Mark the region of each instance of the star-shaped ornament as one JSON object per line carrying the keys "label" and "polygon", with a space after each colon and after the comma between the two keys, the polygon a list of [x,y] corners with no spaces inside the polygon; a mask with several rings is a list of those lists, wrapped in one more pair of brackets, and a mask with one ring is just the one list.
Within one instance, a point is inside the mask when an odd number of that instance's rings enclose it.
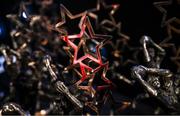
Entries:
{"label": "star-shaped ornament", "polygon": [[180,44],[177,42],[175,42],[179,39],[180,35],[180,27],[179,29],[180,23],[180,19],[173,17],[175,18],[173,18],[166,22],[167,33],[167,37],[160,43],[160,47],[161,46],[165,48],[170,48],[172,53],[173,52],[174,52],[177,46],[178,47]]}
{"label": "star-shaped ornament", "polygon": [[[90,78],[90,80],[88,82],[88,86],[78,86],[81,87],[83,89],[85,89],[92,92],[94,94],[95,91],[93,89],[91,85],[92,85],[93,79],[95,75],[99,70],[103,69],[103,71],[101,75],[102,80],[109,84],[112,82],[105,76],[108,69],[108,62],[104,63],[103,63],[100,52],[100,49],[106,41],[104,38],[110,38],[110,37],[105,35],[95,34],[91,25],[90,21],[88,17],[84,18],[86,19],[80,21],[80,27],[81,31],[79,34],[63,36],[61,37],[67,44],[68,48],[66,50],[71,58],[72,60],[72,64],[66,68],[66,70],[69,68],[76,68],[77,66],[81,69],[78,71],[77,71],[81,77],[82,78],[78,81],[76,83],[77,86],[84,82],[86,79]],[[87,48],[86,43],[87,40],[91,40],[97,44],[95,48],[96,48],[95,53],[93,53]],[[82,56],[78,57],[79,48],[83,47],[81,48],[83,48],[82,52],[86,52]],[[79,42],[77,46],[74,42],[75,40],[79,40]],[[73,53],[70,52],[70,49],[73,49]],[[91,63],[92,63],[92,65],[88,65]],[[96,41],[97,40],[99,41]]]}
{"label": "star-shaped ornament", "polygon": [[96,29],[99,29],[101,22],[105,20],[112,20],[112,17],[115,13],[119,7],[119,4],[117,4],[107,5],[104,0],[97,0],[97,2],[96,7],[91,9],[87,10],[88,14],[89,17],[93,19],[95,23],[94,23],[96,27]]}
{"label": "star-shaped ornament", "polygon": [[171,42],[173,39],[180,38],[178,37],[173,36],[176,34],[179,36],[180,34],[179,23],[180,25],[180,14],[176,11],[179,11],[180,10],[179,7],[180,9],[180,4],[179,0],[165,0],[167,1],[154,2],[154,6],[162,13],[162,17],[161,26],[163,29],[164,27],[167,34],[167,38],[166,36],[165,39],[159,44],[163,47],[167,47],[166,48],[170,47],[173,48],[174,46],[172,42]]}
{"label": "star-shaped ornament", "polygon": [[162,16],[161,27],[165,27],[168,21],[175,17],[178,18],[180,18],[180,14],[177,12],[176,14],[176,11],[180,11],[178,10],[180,7],[180,5],[179,0],[165,0],[167,1],[154,2],[154,6],[162,13]]}
{"label": "star-shaped ornament", "polygon": [[61,18],[59,22],[55,25],[55,30],[62,34],[62,35],[66,35],[70,34],[70,35],[78,33],[79,32],[75,32],[75,30],[76,30],[80,31],[78,26],[76,26],[80,24],[81,25],[79,22],[83,22],[80,20],[83,20],[86,16],[86,12],[84,12],[79,14],[73,15],[62,3],[60,6],[60,12]]}

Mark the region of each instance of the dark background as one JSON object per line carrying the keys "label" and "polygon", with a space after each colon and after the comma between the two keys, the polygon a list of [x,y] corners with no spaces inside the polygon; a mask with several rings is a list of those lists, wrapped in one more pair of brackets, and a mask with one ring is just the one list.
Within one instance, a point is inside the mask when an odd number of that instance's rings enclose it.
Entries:
{"label": "dark background", "polygon": [[[167,36],[166,31],[165,29],[161,27],[162,13],[157,10],[152,4],[156,1],[154,0],[106,0],[108,4],[113,3],[120,3],[120,7],[116,15],[115,19],[122,22],[122,32],[129,36],[131,40],[131,44],[135,46],[140,46],[139,40],[141,36],[146,35],[151,36],[155,42],[159,43],[160,42]],[[5,0],[7,1],[0,0],[0,25],[3,29],[4,30],[0,30],[0,40],[2,43],[11,44],[10,40],[9,31],[9,27],[7,19],[5,17],[6,14],[13,13],[17,13],[20,1],[21,0]],[[58,12],[58,4],[62,3],[63,4],[74,14],[79,13],[88,9],[93,8],[94,8],[96,4],[96,0],[54,0],[57,4],[56,9]],[[152,109],[148,107],[150,106],[144,105],[145,103],[139,104],[139,109],[135,109],[137,110],[132,112],[132,113],[141,112],[148,113],[152,112]],[[176,72],[176,66],[171,63],[168,58],[171,56],[167,56],[167,59],[166,57],[162,66],[163,67],[170,69],[174,72]],[[179,15],[180,14],[180,10],[174,7],[173,7],[168,10],[168,18]],[[125,91],[129,89],[120,85]],[[178,40],[175,39],[174,42],[178,43]],[[129,73],[130,69],[126,71]],[[138,88],[133,89],[137,91]],[[169,52],[168,55],[172,55]],[[143,106],[143,111],[142,109]]]}
{"label": "dark background", "polygon": [[[140,37],[144,35],[147,35],[153,38],[154,41],[158,43],[160,42],[167,36],[165,28],[161,28],[162,13],[153,6],[154,1],[156,0],[105,0],[107,4],[118,3],[120,4],[119,10],[116,12],[115,17],[116,21],[119,22],[119,20],[122,24],[121,31],[125,34],[129,36],[130,36],[130,44],[140,47],[139,41]],[[4,33],[1,33],[0,37],[2,42],[9,44],[10,44],[9,31],[9,26],[6,18],[5,17],[6,14],[12,13],[16,13],[18,12],[19,4],[21,0],[1,0],[0,3],[0,25],[3,25],[4,29]],[[56,4],[55,8],[56,8],[54,12],[58,12],[59,10],[59,6],[57,6],[61,3],[63,4],[74,14],[80,13],[88,9],[90,9],[96,7],[96,0],[53,0]],[[172,11],[172,9],[168,10],[168,16],[171,17],[176,16],[178,13],[178,9],[177,11],[175,7]],[[36,11],[39,11],[35,8],[39,8],[33,6],[33,11],[37,13]],[[173,14],[173,16],[170,15]],[[59,15],[60,17],[60,12]]]}
{"label": "dark background", "polygon": [[[120,9],[118,12],[118,17],[120,22],[121,20],[122,24],[122,31],[131,37],[134,41],[135,42],[143,35],[145,34],[150,36],[155,39],[159,40],[163,38],[161,32],[160,24],[161,20],[161,14],[153,5],[153,0],[114,0],[115,2],[113,3],[120,3]],[[55,2],[63,3],[72,13],[77,13],[85,10],[89,8],[95,7],[97,1],[93,0],[55,0]],[[21,0],[9,0],[6,1],[4,0],[0,1],[0,15],[2,19],[6,14],[10,13],[18,11],[17,10],[18,5],[20,1]],[[108,0],[110,1],[112,0]]]}
{"label": "dark background", "polygon": [[[153,4],[155,2],[164,1],[166,0],[105,0],[108,5],[116,3],[120,4],[119,10],[116,12],[115,17],[116,21],[119,22],[119,20],[122,24],[121,30],[122,32],[130,37],[130,44],[134,46],[139,47],[140,45],[139,40],[143,35],[147,35],[151,37],[156,43],[159,43],[167,37],[167,32],[166,27],[161,28],[161,23],[163,15],[162,11],[161,13],[157,8],[155,8]],[[59,4],[63,4],[71,13],[75,14],[80,13],[86,10],[96,7],[96,0],[54,0],[55,4],[55,8],[54,11],[50,11],[51,13],[55,12],[59,13],[59,17],[60,15]],[[4,0],[0,1],[0,14],[2,22],[5,22],[4,27],[5,25],[5,33],[0,37],[3,42],[8,43],[9,43],[9,37],[8,32],[9,26],[7,21],[5,17],[6,14],[11,13],[16,13],[18,12],[19,4],[21,0],[9,0],[6,1]],[[177,0],[173,0],[173,4],[168,6],[163,6],[167,12],[167,16],[166,20],[171,19],[169,18],[175,17],[180,18],[180,9],[179,5],[174,5],[175,1],[179,1]],[[168,48],[166,49],[167,54],[162,64],[162,68],[167,68],[175,72],[177,71],[177,67],[170,59],[171,56],[176,55],[171,53],[173,52]],[[179,44],[178,39],[180,37],[178,34],[172,33],[173,37],[171,42],[175,43],[177,48],[179,47],[180,43]],[[32,12],[37,13],[38,11],[38,6],[33,7],[33,8]]]}

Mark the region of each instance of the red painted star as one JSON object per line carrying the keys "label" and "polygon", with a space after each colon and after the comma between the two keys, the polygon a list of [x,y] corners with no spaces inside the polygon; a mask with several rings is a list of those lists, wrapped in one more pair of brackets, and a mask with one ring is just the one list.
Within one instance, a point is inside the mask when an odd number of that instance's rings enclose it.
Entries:
{"label": "red painted star", "polygon": [[[74,43],[72,42],[76,39],[84,39],[84,36],[87,36],[91,38],[91,39],[95,39],[99,38],[100,39],[105,38],[109,38],[109,36],[103,35],[99,35],[94,33],[93,29],[89,20],[88,17],[85,17],[81,22],[79,26],[80,26],[81,32],[79,34],[64,36],[62,36],[62,38],[68,45],[69,46],[74,50],[74,55],[73,59],[72,66],[76,66],[79,65],[81,72],[82,77],[76,84],[78,85],[88,78],[89,74],[88,75],[89,71],[91,74],[92,72],[91,77],[94,77],[95,73],[99,71],[99,70],[103,68],[104,69],[102,74],[101,76],[103,80],[107,83],[111,83],[111,81],[110,80],[106,78],[106,74],[108,67],[108,62],[104,63],[103,63],[100,52],[100,48],[101,48],[104,42],[104,41],[97,44],[96,49],[96,57],[89,53],[85,53],[85,55],[79,58],[77,58],[78,52],[78,46]],[[87,59],[91,60],[90,61],[95,63],[99,66],[94,69],[86,64],[82,62],[86,60]],[[88,29],[89,35],[87,34],[86,29]]]}

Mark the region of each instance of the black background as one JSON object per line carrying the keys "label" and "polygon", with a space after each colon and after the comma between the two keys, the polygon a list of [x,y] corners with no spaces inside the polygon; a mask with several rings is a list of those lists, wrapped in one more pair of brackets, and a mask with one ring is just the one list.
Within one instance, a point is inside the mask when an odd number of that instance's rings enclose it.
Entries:
{"label": "black background", "polygon": [[[136,46],[140,46],[139,41],[140,37],[143,35],[148,35],[152,37],[154,41],[158,43],[162,41],[166,36],[166,31],[164,31],[161,27],[162,13],[159,12],[152,4],[156,1],[150,0],[106,0],[108,4],[109,3],[120,3],[120,7],[116,15],[116,20],[121,21],[122,23],[122,32],[130,36],[131,42],[131,44]],[[10,44],[9,39],[10,41],[9,32],[8,34],[9,29],[7,20],[5,17],[6,14],[19,12],[18,11],[18,6],[20,2],[20,0],[5,0],[7,1],[0,0],[0,25],[2,22],[5,27],[5,30],[6,34],[2,35],[0,35],[1,42],[8,44]],[[58,8],[58,4],[62,3],[63,4],[74,14],[79,13],[85,10],[95,7],[96,3],[96,0],[54,0],[57,4],[57,10],[59,10]],[[152,113],[150,108],[148,106],[140,104],[138,109],[135,110],[137,111],[132,111],[132,113],[139,113],[141,112],[149,114]],[[168,68],[175,72],[176,71],[176,67],[169,62],[168,59],[165,59],[164,64],[162,64],[163,67]],[[168,12],[171,18],[171,14],[180,14],[180,11],[176,10],[170,10],[172,11]],[[128,92],[128,89],[125,87],[123,88],[126,92],[126,88]],[[176,39],[175,42],[179,42]],[[122,85],[119,86],[122,87]],[[137,89],[136,87],[135,90]]]}
{"label": "black background", "polygon": [[[131,37],[134,42],[136,42],[143,34],[148,35],[157,40],[163,39],[161,31],[160,23],[161,21],[161,14],[153,5],[153,0],[114,0],[115,2],[113,3],[120,3],[120,8],[118,12],[118,20],[122,22],[122,31]],[[96,1],[94,0],[89,0],[91,1],[85,0],[55,0],[55,2],[63,3],[72,13],[77,13],[85,10],[89,8],[95,7],[96,3]],[[17,10],[18,5],[20,1],[21,0],[11,0],[3,1],[4,0],[0,1],[0,13],[1,17],[3,17],[7,14],[9,13],[16,12]],[[108,0],[110,1],[112,0]]]}

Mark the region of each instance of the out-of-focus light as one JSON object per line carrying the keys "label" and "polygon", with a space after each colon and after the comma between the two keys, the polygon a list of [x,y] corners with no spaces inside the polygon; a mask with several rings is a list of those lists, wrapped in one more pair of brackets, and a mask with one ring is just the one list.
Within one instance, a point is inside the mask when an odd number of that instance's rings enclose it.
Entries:
{"label": "out-of-focus light", "polygon": [[0,36],[3,36],[4,34],[4,28],[3,24],[0,23]]}
{"label": "out-of-focus light", "polygon": [[0,20],[0,39],[4,38],[6,35],[6,30],[4,22],[1,20],[1,17]]}
{"label": "out-of-focus light", "polygon": [[0,74],[4,72],[5,71],[4,67],[3,63],[4,65],[5,59],[3,56],[0,56]]}
{"label": "out-of-focus light", "polygon": [[[106,58],[107,56],[107,52],[106,47],[105,49],[104,47],[100,49],[101,55]],[[91,44],[89,46],[90,51],[94,53],[96,53],[96,49],[95,45]]]}
{"label": "out-of-focus light", "polygon": [[15,63],[17,61],[16,56],[13,56],[12,58],[12,62]]}
{"label": "out-of-focus light", "polygon": [[90,51],[94,53],[96,52],[96,50],[95,45],[90,44],[89,47],[90,47]]}
{"label": "out-of-focus light", "polygon": [[1,91],[0,94],[0,98],[3,98],[5,94],[3,94],[5,93]]}
{"label": "out-of-focus light", "polygon": [[22,17],[26,19],[28,18],[26,12],[24,10],[22,13]]}
{"label": "out-of-focus light", "polygon": [[101,50],[101,55],[106,58],[107,58],[107,49],[103,47]]}
{"label": "out-of-focus light", "polygon": [[0,36],[2,33],[2,28],[0,26]]}

